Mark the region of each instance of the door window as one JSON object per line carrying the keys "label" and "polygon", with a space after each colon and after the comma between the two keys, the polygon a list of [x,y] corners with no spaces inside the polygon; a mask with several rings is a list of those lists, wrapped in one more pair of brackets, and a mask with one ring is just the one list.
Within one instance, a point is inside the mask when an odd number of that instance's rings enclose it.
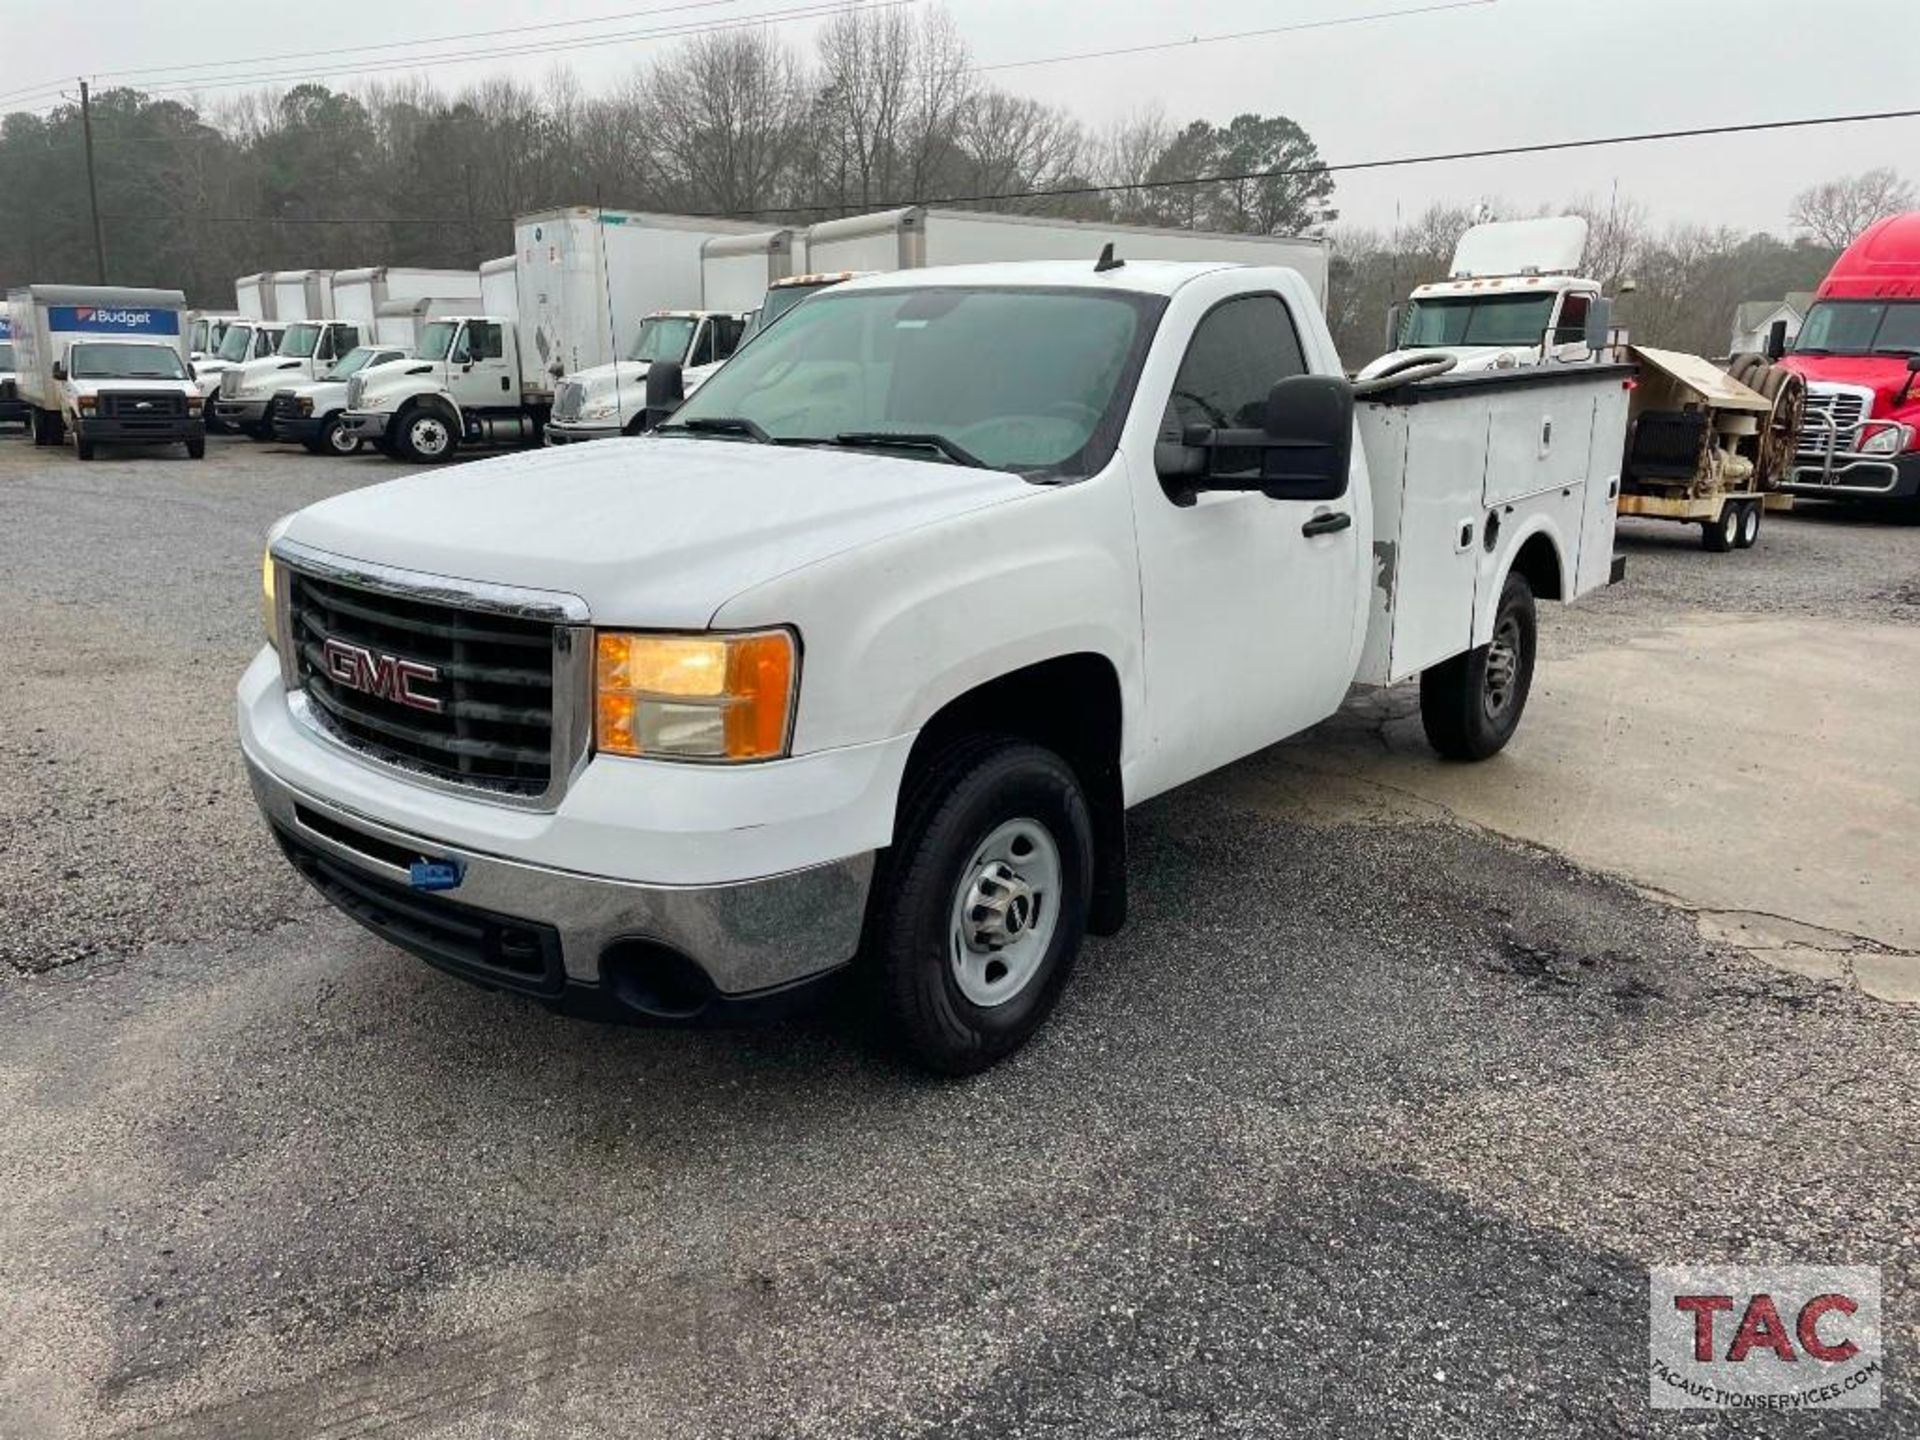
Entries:
{"label": "door window", "polygon": [[469,324],[466,331],[465,340],[471,352],[471,358],[475,361],[497,359],[503,356],[502,327],[496,322],[477,321]]}
{"label": "door window", "polygon": [[1553,342],[1556,346],[1585,344],[1586,328],[1590,305],[1590,295],[1569,293],[1565,295]]}
{"label": "door window", "polygon": [[[1284,302],[1274,295],[1254,295],[1227,301],[1210,312],[1196,329],[1172,391],[1163,422],[1162,438],[1176,442],[1190,425],[1218,429],[1257,429],[1262,425],[1269,391],[1278,380],[1308,373],[1298,335]],[[1262,452],[1251,449],[1217,452],[1216,471],[1230,474],[1259,467]]]}
{"label": "door window", "polygon": [[701,324],[694,344],[691,349],[688,366],[697,367],[713,363],[716,358],[714,348],[714,327],[712,322],[708,321]]}

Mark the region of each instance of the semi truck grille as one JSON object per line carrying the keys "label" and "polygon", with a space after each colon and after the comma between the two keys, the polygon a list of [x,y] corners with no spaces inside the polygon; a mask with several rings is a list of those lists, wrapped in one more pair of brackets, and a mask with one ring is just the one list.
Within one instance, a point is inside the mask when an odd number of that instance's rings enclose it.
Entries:
{"label": "semi truck grille", "polygon": [[562,381],[557,385],[552,417],[555,421],[568,422],[578,419],[584,404],[585,388],[581,383],[573,381]]}
{"label": "semi truck grille", "polygon": [[294,655],[294,678],[335,737],[373,758],[447,782],[523,797],[543,797],[555,779],[556,658],[571,645],[569,632],[548,622],[399,595],[289,570],[287,624]]}
{"label": "semi truck grille", "polygon": [[219,384],[219,391],[222,398],[231,400],[238,397],[241,377],[236,369],[229,369],[221,373]]}
{"label": "semi truck grille", "polygon": [[1838,439],[1838,450],[1850,450],[1858,427],[1867,416],[1871,398],[1870,391],[1819,385],[1811,385],[1808,391],[1805,416],[1798,449],[1801,454],[1824,456]]}
{"label": "semi truck grille", "polygon": [[366,381],[362,375],[353,375],[348,381],[345,402],[347,410],[358,410],[361,406],[364,396]]}

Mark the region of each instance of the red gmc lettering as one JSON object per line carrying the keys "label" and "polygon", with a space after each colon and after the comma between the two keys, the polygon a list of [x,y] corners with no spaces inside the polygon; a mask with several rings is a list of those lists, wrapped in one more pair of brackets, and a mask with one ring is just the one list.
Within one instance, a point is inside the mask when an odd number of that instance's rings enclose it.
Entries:
{"label": "red gmc lettering", "polygon": [[340,685],[411,707],[434,713],[440,713],[444,705],[438,697],[416,690],[414,685],[428,683],[439,679],[438,668],[330,638],[322,646],[322,659],[327,676]]}

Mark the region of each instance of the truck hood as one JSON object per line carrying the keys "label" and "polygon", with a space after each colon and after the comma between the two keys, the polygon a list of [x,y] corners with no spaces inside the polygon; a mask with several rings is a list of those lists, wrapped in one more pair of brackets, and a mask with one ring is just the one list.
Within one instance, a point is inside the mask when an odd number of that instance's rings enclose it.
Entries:
{"label": "truck hood", "polygon": [[1358,379],[1370,379],[1394,363],[1412,355],[1437,353],[1453,355],[1456,359],[1455,375],[1537,364],[1539,352],[1537,347],[1518,346],[1500,347],[1433,346],[1391,352],[1367,364],[1358,374]]}
{"label": "truck hood", "polygon": [[586,600],[597,623],[701,629],[727,600],[750,588],[853,548],[1041,492],[1015,475],[926,461],[829,449],[775,448],[736,441],[641,437],[507,457],[424,473],[334,497],[297,513],[284,537],[341,557],[448,577],[572,593]]}
{"label": "truck hood", "polygon": [[643,396],[646,378],[650,369],[649,363],[625,360],[588,368],[573,372],[564,378],[581,384],[589,397],[607,394],[630,387]]}
{"label": "truck hood", "polygon": [[176,392],[191,395],[199,393],[195,381],[163,378],[141,379],[68,379],[67,386],[75,396],[127,392],[150,393],[159,392],[165,393]]}
{"label": "truck hood", "polygon": [[237,383],[240,394],[265,394],[285,387],[284,382],[306,378],[307,362],[293,357],[271,356],[248,361],[233,367],[238,373]]}
{"label": "truck hood", "polygon": [[1914,419],[1910,412],[1920,408],[1920,377],[1916,377],[1904,405],[1896,406],[1895,401],[1906,384],[1908,376],[1905,358],[1890,356],[1826,356],[1806,354],[1785,356],[1780,365],[1802,375],[1810,385],[1842,385],[1862,387],[1873,392],[1872,414],[1879,418]]}

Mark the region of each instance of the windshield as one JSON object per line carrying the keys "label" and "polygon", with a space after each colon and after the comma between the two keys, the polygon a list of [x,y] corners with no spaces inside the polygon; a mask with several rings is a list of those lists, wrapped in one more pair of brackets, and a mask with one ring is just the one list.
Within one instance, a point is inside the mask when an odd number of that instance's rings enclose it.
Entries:
{"label": "windshield", "polygon": [[696,320],[684,317],[650,317],[643,322],[626,358],[631,361],[647,363],[660,360],[682,360],[686,355],[697,324]]}
{"label": "windshield", "polygon": [[1795,353],[1820,353],[1841,355],[1902,354],[1920,353],[1920,302],[1841,301],[1817,303],[1810,311],[1793,346]]}
{"label": "windshield", "polygon": [[837,280],[808,285],[781,286],[769,289],[746,334],[750,336],[764,330],[788,312],[801,301],[822,290],[843,282]]}
{"label": "windshield", "polygon": [[0,342],[0,371],[13,371],[16,367],[14,347],[10,342]]}
{"label": "windshield", "polygon": [[426,325],[419,350],[421,358],[438,361],[446,358],[451,348],[458,329],[458,322],[448,321],[437,321]]}
{"label": "windshield", "polygon": [[[782,443],[861,445],[934,461],[975,459],[990,467],[1056,476],[1089,475],[1109,458],[1163,300],[1143,295],[1065,290],[940,287],[843,292],[806,306],[730,360],[675,415],[663,432],[751,434]],[[912,438],[896,447],[875,441],[886,434]]]}
{"label": "windshield", "polygon": [[76,379],[187,379],[186,370],[177,352],[166,346],[144,344],[91,342],[72,346],[69,355],[68,373]]}
{"label": "windshield", "polygon": [[1412,301],[1402,325],[1399,348],[1407,349],[1434,346],[1538,346],[1550,321],[1556,296],[1549,292],[1537,294],[1434,297]]}
{"label": "windshield", "polygon": [[222,360],[236,363],[246,360],[254,332],[251,327],[237,325],[228,329],[222,338],[216,356]]}
{"label": "windshield", "polygon": [[380,351],[373,347],[358,347],[347,352],[326,374],[329,379],[346,379],[369,365]]}
{"label": "windshield", "polygon": [[301,323],[290,326],[283,336],[276,354],[296,358],[308,358],[312,356],[320,339],[321,329],[318,325]]}

